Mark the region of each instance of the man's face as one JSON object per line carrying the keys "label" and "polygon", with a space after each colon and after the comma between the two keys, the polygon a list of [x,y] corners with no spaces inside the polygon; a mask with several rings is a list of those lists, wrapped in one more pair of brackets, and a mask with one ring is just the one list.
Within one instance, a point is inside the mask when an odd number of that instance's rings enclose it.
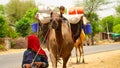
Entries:
{"label": "man's face", "polygon": [[62,9],[60,9],[60,11],[63,15],[64,14],[64,10]]}

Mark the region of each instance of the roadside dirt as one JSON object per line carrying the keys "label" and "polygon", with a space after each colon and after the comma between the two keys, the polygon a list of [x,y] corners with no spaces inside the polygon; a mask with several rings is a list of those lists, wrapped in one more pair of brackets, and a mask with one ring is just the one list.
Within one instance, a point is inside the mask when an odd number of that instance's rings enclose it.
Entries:
{"label": "roadside dirt", "polygon": [[26,50],[24,49],[10,49],[6,51],[0,51],[0,55],[9,54],[15,53],[24,52]]}
{"label": "roadside dirt", "polygon": [[[68,68],[120,68],[120,50],[114,50],[116,51],[111,51],[99,53],[87,55],[85,55],[85,61],[86,63],[85,64],[79,63],[81,64],[76,64],[76,58],[72,58],[71,61],[68,62],[67,67]],[[60,64],[58,64],[58,68],[62,68],[62,65]],[[52,68],[52,65],[51,62],[49,68]]]}

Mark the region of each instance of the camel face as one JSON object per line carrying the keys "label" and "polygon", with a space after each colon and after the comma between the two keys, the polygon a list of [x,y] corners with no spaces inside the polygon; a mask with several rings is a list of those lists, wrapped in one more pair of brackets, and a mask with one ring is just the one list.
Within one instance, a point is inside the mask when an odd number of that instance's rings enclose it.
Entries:
{"label": "camel face", "polygon": [[55,29],[59,29],[61,26],[62,20],[60,16],[61,15],[55,12],[52,12],[51,14],[51,18],[50,23],[52,28]]}

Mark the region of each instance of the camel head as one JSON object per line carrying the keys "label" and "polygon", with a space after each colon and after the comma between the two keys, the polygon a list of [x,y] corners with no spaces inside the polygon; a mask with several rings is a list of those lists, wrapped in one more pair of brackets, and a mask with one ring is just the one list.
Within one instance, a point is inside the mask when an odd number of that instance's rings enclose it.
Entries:
{"label": "camel head", "polygon": [[62,19],[60,16],[60,14],[55,12],[52,12],[51,14],[51,18],[50,23],[52,28],[55,29],[59,29],[61,27]]}

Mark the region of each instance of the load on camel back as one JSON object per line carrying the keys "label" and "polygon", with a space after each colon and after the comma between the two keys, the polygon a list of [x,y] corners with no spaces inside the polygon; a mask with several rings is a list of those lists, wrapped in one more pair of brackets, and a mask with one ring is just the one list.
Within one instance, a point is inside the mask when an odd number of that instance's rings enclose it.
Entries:
{"label": "load on camel back", "polygon": [[[65,18],[66,16],[67,21],[65,21],[61,18],[61,14],[58,12],[54,12],[54,11],[53,9],[51,14],[51,12],[49,13],[47,13],[39,11],[36,15],[36,19],[37,19],[40,26],[39,27],[41,28],[37,29],[38,35],[41,39],[42,37],[42,41],[40,42],[44,43],[45,42],[49,52],[50,52],[50,60],[51,58],[53,68],[57,68],[57,63],[59,60],[59,58],[62,58],[63,60],[63,68],[66,68],[66,65],[69,58],[71,54],[71,52],[74,46],[74,44],[76,41],[80,36],[80,34],[82,30],[82,25],[86,25],[88,22],[86,18],[84,16],[82,12],[82,14],[78,14],[78,11],[77,14],[62,14]],[[66,51],[67,49],[67,53]]]}
{"label": "load on camel back", "polygon": [[[39,33],[38,36],[39,36],[41,41],[43,41],[44,38],[49,28],[48,26],[51,18],[50,19],[50,14],[53,10],[54,11],[58,13],[59,13],[59,11],[58,7],[57,7],[53,9],[52,9],[48,7],[39,6],[39,10],[36,14],[36,16],[39,20],[38,19],[38,23],[33,23],[33,32],[38,32]],[[84,15],[84,11],[82,7],[71,7],[73,8],[65,9],[65,14],[62,15],[68,20],[68,21],[71,26],[73,26],[71,29],[73,31],[73,35],[75,35],[75,33],[78,33],[74,31],[79,29],[75,29],[79,27],[75,27],[73,25],[76,24],[80,21],[80,20],[83,15],[83,21],[82,26],[85,33],[86,34],[91,34],[92,33],[91,26],[89,22]],[[78,26],[80,25],[79,23]],[[72,25],[70,24],[74,24]],[[42,28],[43,27],[45,28]]]}

